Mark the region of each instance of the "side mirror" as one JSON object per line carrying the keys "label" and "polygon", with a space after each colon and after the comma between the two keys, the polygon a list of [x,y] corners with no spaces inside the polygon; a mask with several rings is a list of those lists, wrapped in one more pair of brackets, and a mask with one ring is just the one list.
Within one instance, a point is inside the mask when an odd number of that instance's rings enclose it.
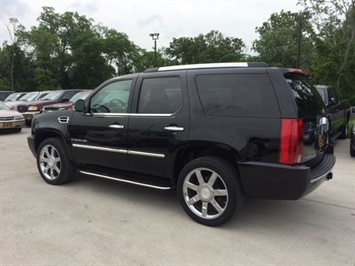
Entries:
{"label": "side mirror", "polygon": [[76,101],[75,104],[75,110],[78,112],[83,112],[85,109],[85,101],[82,99],[80,99]]}
{"label": "side mirror", "polygon": [[336,100],[333,96],[330,100],[332,104],[336,104]]}

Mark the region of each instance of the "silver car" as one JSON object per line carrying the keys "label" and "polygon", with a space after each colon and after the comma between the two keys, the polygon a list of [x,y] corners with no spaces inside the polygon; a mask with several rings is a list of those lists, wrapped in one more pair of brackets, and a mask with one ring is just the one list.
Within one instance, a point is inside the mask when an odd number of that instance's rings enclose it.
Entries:
{"label": "silver car", "polygon": [[25,125],[25,119],[24,119],[23,115],[16,111],[12,110],[11,110],[2,102],[0,102],[0,131],[8,130],[18,132],[20,132]]}

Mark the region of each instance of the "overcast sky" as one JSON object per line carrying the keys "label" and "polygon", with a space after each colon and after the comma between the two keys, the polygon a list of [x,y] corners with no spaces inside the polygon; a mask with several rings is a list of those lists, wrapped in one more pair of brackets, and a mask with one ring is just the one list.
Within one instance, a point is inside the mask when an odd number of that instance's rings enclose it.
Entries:
{"label": "overcast sky", "polygon": [[153,49],[153,42],[148,33],[161,33],[157,44],[158,48],[167,47],[174,37],[195,37],[201,33],[205,34],[212,30],[218,30],[226,37],[237,37],[242,39],[247,47],[245,52],[250,53],[251,42],[259,37],[255,32],[255,28],[268,20],[271,14],[282,10],[296,12],[300,11],[302,7],[297,5],[297,0],[169,0],[139,0],[98,0],[94,1],[84,0],[0,0],[0,18],[1,22],[0,35],[0,42],[10,39],[6,26],[9,22],[9,18],[17,18],[27,29],[38,24],[36,20],[39,16],[43,6],[53,7],[57,13],[63,13],[67,11],[76,11],[81,15],[94,19],[95,24],[101,23],[105,26],[115,29],[128,35],[130,40],[142,48],[149,50]]}

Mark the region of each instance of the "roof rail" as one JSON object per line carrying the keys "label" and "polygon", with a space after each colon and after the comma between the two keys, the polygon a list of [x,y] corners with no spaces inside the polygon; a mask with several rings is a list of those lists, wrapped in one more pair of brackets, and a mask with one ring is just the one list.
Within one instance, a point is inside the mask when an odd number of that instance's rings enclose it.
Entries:
{"label": "roof rail", "polygon": [[249,67],[267,67],[268,69],[269,65],[267,63],[263,62],[229,62],[227,63],[214,63],[196,64],[182,65],[168,66],[155,68],[151,68],[144,71],[145,72],[154,72],[169,71],[178,70],[197,69],[220,68],[234,68],[238,67],[242,68]]}

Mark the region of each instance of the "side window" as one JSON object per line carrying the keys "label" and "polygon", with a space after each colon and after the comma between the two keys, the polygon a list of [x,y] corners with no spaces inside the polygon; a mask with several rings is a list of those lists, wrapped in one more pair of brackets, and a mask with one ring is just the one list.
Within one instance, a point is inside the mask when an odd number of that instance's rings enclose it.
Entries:
{"label": "side window", "polygon": [[214,75],[200,75],[196,76],[195,80],[202,107],[206,115],[213,116],[264,117],[279,117],[280,115],[278,104],[271,82],[267,74],[216,74]]}
{"label": "side window", "polygon": [[168,77],[166,78],[154,78],[144,79],[141,86],[138,107],[138,113],[165,114],[169,114],[176,113],[182,106],[182,87],[180,78],[176,77]]}
{"label": "side window", "polygon": [[108,84],[92,97],[90,105],[90,109],[92,113],[127,113],[129,94],[130,96],[131,86],[132,80],[121,80]]}

